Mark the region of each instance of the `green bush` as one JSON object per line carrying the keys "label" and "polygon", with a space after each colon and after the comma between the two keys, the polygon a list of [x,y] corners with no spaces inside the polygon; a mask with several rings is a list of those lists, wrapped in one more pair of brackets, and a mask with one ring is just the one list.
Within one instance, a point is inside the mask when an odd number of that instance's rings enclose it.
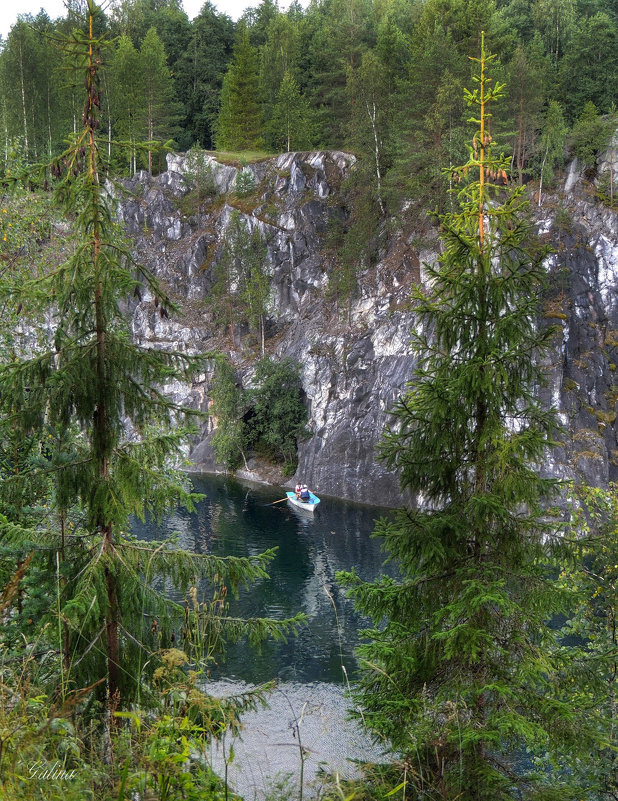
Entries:
{"label": "green bush", "polygon": [[251,170],[243,167],[238,173],[236,179],[235,190],[236,196],[245,197],[251,195],[255,190],[257,186],[256,178]]}
{"label": "green bush", "polygon": [[308,417],[307,410],[303,402],[303,396],[300,378],[300,365],[289,358],[277,363],[266,357],[258,363],[255,375],[256,388],[251,391],[250,396],[253,407],[249,421],[250,431],[250,442],[256,450],[276,462],[283,463],[289,475],[295,470],[297,462],[297,442],[307,435],[306,425]]}
{"label": "green bush", "polygon": [[221,359],[218,363],[210,390],[210,398],[214,404],[212,410],[217,420],[217,426],[212,438],[211,443],[216,459],[229,470],[236,470],[244,459],[244,453],[246,442],[246,434],[245,427],[242,417],[244,406],[243,390],[236,384],[236,377],[233,369],[225,359]]}

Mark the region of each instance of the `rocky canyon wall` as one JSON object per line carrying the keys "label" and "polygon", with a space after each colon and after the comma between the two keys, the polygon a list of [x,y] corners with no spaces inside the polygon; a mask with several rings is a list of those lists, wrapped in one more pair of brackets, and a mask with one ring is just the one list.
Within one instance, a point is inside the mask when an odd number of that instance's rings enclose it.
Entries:
{"label": "rocky canyon wall", "polygon": [[[415,322],[407,297],[411,282],[423,281],[423,263],[435,260],[439,239],[425,218],[415,219],[409,208],[394,223],[376,262],[359,276],[359,294],[344,315],[328,295],[329,281],[337,265],[329,243],[329,231],[348,214],[340,185],[356,162],[353,155],[340,152],[288,153],[245,168],[256,187],[249,197],[239,197],[234,191],[239,169],[210,159],[213,189],[200,214],[188,213],[185,201],[189,188],[183,155],[168,155],[168,171],[154,178],[143,172],[127,183],[119,212],[135,244],[136,258],[152,270],[179,304],[183,313],[166,315],[151,296],[132,301],[130,308],[134,336],[145,345],[196,352],[224,351],[232,361],[244,385],[249,385],[260,352],[240,330],[234,342],[215,320],[208,299],[225,232],[235,208],[251,231],[257,228],[267,245],[267,264],[270,288],[266,351],[277,358],[290,357],[302,364],[302,382],[309,413],[310,437],[300,444],[297,475],[322,494],[387,506],[401,503],[398,478],[376,460],[376,448],[393,404],[411,378],[414,366],[408,335]],[[593,485],[604,485],[618,475],[616,366],[618,362],[618,216],[595,198],[592,185],[578,175],[576,168],[569,173],[567,190],[548,195],[536,212],[539,229],[555,250],[547,263],[550,281],[543,305],[546,318],[561,329],[548,364],[548,385],[539,390],[559,411],[566,433],[543,469],[560,477],[582,476]],[[179,385],[166,388],[174,399],[208,411],[209,369],[190,386]],[[193,470],[218,470],[209,443],[213,423],[207,417],[188,457]],[[270,478],[259,465],[250,464],[255,479]]]}

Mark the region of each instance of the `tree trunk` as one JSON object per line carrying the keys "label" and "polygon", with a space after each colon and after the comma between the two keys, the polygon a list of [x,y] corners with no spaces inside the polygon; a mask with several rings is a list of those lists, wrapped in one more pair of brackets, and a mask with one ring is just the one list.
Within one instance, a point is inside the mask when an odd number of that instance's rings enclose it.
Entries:
{"label": "tree trunk", "polygon": [[368,99],[365,102],[366,109],[371,125],[374,141],[374,151],[375,167],[377,179],[377,198],[381,213],[384,215],[385,211],[381,195],[381,173],[379,160],[380,152],[380,148],[376,122],[377,116],[376,104],[374,99],[371,105],[371,110]]}
{"label": "tree trunk", "polygon": [[548,156],[549,146],[546,149],[541,168],[540,175],[539,189],[538,198],[538,206],[541,206],[542,195],[543,175],[547,157]]}
{"label": "tree trunk", "polygon": [[522,89],[520,88],[519,116],[518,125],[517,165],[518,173],[518,182],[521,187],[523,183],[523,105],[524,102]]}
{"label": "tree trunk", "polygon": [[50,161],[52,158],[52,142],[51,119],[50,92],[50,85],[48,80],[47,89],[47,99],[48,133],[48,155]]}
{"label": "tree trunk", "polygon": [[[153,125],[152,95],[152,94],[149,90],[148,99],[148,139],[149,143],[153,141],[154,134]],[[148,170],[151,175],[152,173],[152,152],[151,148],[149,144],[148,149]]]}
{"label": "tree trunk", "polygon": [[29,148],[28,137],[27,118],[25,92],[23,62],[23,55],[21,42],[19,46],[20,66],[20,80],[22,104],[23,129],[24,131],[24,143],[26,159],[28,158]]}
{"label": "tree trunk", "polygon": [[[104,484],[109,480],[108,427],[109,426],[105,387],[107,379],[105,367],[106,355],[106,322],[103,301],[103,268],[100,261],[101,240],[99,198],[93,200],[92,241],[93,264],[97,282],[94,299],[96,347],[96,401],[93,416],[94,442],[94,457],[98,465],[99,477]],[[103,550],[108,561],[105,570],[107,595],[106,628],[106,643],[109,723],[113,728],[113,709],[118,705],[120,696],[120,662],[118,629],[119,615],[116,578],[111,564],[114,560],[115,554],[112,523],[106,518],[105,507],[94,508],[99,532],[103,539]],[[93,18],[90,14],[90,36],[88,86],[89,105],[88,124],[89,158],[89,174],[93,189],[100,187],[97,164],[97,145],[95,137],[94,120],[98,106],[97,89],[94,79],[97,71],[93,50]]]}

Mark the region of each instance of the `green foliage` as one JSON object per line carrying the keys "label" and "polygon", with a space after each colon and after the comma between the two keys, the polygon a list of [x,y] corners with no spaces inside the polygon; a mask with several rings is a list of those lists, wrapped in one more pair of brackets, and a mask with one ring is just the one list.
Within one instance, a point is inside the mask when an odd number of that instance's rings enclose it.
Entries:
{"label": "green foliage", "polygon": [[162,695],[162,713],[155,718],[134,712],[117,713],[117,717],[128,720],[132,725],[121,734],[117,748],[119,759],[124,761],[122,790],[117,799],[131,799],[135,793],[153,795],[159,801],[200,801],[205,798],[221,801],[225,798],[236,798],[210,768],[209,753],[212,739],[221,739],[227,730],[238,735],[240,714],[265,705],[267,686],[223,699],[214,699],[199,687],[200,673],[186,670],[188,659],[185,653],[177,649],[167,649],[161,653],[161,667],[156,670],[155,679]]}
{"label": "green foliage", "polygon": [[254,380],[256,386],[251,392],[252,414],[248,421],[250,441],[255,448],[277,462],[282,462],[287,466],[289,475],[294,472],[297,460],[297,442],[306,435],[307,410],[304,404],[300,379],[300,365],[289,359],[277,362],[267,358],[259,362],[256,369]]}
{"label": "green foliage", "polygon": [[[104,59],[114,67],[102,83],[102,118],[114,167],[133,172],[149,164],[148,148],[137,147],[138,142],[155,138],[159,143],[156,156],[150,147],[150,167],[163,168],[163,143],[173,136],[182,151],[197,142],[201,147],[253,148],[262,138],[267,149],[302,149],[313,146],[349,147],[370,162],[379,162],[381,187],[376,192],[376,164],[366,174],[372,177],[371,191],[396,213],[405,199],[445,210],[449,176],[440,174],[443,163],[460,163],[464,155],[460,87],[469,79],[469,56],[478,46],[479,30],[486,29],[512,89],[509,102],[494,120],[493,132],[512,148],[511,166],[521,184],[528,175],[536,175],[542,160],[540,141],[541,116],[551,100],[560,104],[570,124],[590,100],[605,114],[615,100],[617,23],[614,0],[550,0],[486,2],[395,0],[383,5],[370,0],[338,0],[302,9],[297,3],[284,13],[268,0],[244,15],[237,25],[208,2],[191,22],[177,2],[154,3],[149,0],[122,0],[97,19],[95,31],[117,41],[117,49]],[[54,40],[80,22],[72,5],[66,18],[52,22],[45,13],[21,19],[12,29],[0,56],[0,117],[7,154],[20,140],[28,163],[62,151],[64,131],[77,128],[81,112],[78,88],[67,86]],[[118,148],[117,140],[135,141],[133,152]],[[161,90],[151,91],[153,77]],[[377,147],[371,127],[376,123]]]}
{"label": "green foliage", "polygon": [[[55,179],[54,205],[74,226],[74,247],[66,248],[59,263],[2,275],[0,300],[9,314],[23,314],[33,331],[30,341],[0,351],[0,445],[4,450],[2,548],[12,548],[16,559],[31,542],[38,546],[32,576],[38,578],[47,567],[47,609],[34,628],[44,627],[46,645],[55,638],[58,693],[63,703],[71,689],[95,684],[109,711],[138,697],[151,702],[153,690],[147,679],[157,667],[156,652],[181,636],[184,610],[153,589],[154,577],[165,577],[182,592],[199,576],[234,592],[242,582],[265,577],[264,566],[270,557],[242,560],[196,557],[170,543],[138,543],[129,533],[130,516],[160,515],[181,504],[192,510],[195,497],[177,468],[194,413],[170,401],[160,389],[171,380],[188,380],[202,360],[134,345],[124,310],[125,301],[139,286],[146,287],[164,309],[174,308],[156,279],[131,257],[116,221],[113,197],[102,182],[108,170],[100,137],[100,51],[105,42],[78,28],[68,38],[66,48],[74,61],[74,84],[87,88],[83,127],[49,168]],[[248,636],[252,641],[289,630],[287,623],[232,621],[228,627],[221,615],[211,615],[212,629],[203,613],[198,638],[184,634],[193,659],[220,652],[226,637]],[[50,511],[44,516],[27,508],[14,488],[27,487],[34,503],[44,490]],[[34,610],[39,602],[25,580],[20,585],[20,612]],[[93,24],[99,10],[90,2],[89,17]]]}
{"label": "green foliage", "polygon": [[194,146],[186,153],[183,175],[185,181],[191,189],[189,195],[183,201],[183,208],[192,207],[195,203],[195,211],[199,219],[202,204],[207,197],[212,196],[217,193],[212,170],[211,159],[203,150]]}
{"label": "green foliage", "polygon": [[375,263],[380,241],[379,225],[381,218],[381,210],[374,193],[366,191],[367,186],[375,186],[375,174],[366,161],[359,169],[355,170],[343,186],[350,215],[344,220],[338,217],[332,217],[329,222],[327,241],[327,248],[333,255],[333,262],[329,275],[327,298],[335,301],[342,316],[347,315],[348,321],[351,313],[352,303],[359,293],[359,278],[366,269]]}
{"label": "green foliage", "polygon": [[216,429],[211,440],[211,444],[217,460],[229,470],[234,470],[239,466],[246,450],[246,433],[243,418],[245,402],[242,390],[238,387],[234,371],[225,359],[218,359],[214,377],[209,392],[212,403],[212,413],[216,419]]}
{"label": "green foliage", "polygon": [[218,12],[209,1],[202,5],[200,12],[191,22],[187,38],[181,41],[180,51],[174,65],[174,77],[179,99],[183,102],[185,134],[181,139],[181,147],[186,147],[194,141],[203,147],[212,149],[215,145],[215,126],[219,105],[219,96],[223,80],[232,52],[234,40],[234,25],[229,16]]}
{"label": "green foliage", "polygon": [[[552,569],[569,552],[546,505],[556,490],[556,481],[540,478],[535,470],[558,430],[553,411],[544,409],[534,394],[542,379],[535,356],[551,341],[552,330],[539,330],[536,323],[545,252],[534,243],[520,187],[503,193],[489,178],[506,168],[487,132],[491,105],[503,95],[503,87],[491,81],[488,57],[482,44],[473,91],[465,91],[477,127],[467,162],[454,171],[461,183],[458,210],[440,217],[443,249],[437,265],[426,265],[429,289],[414,291],[419,331],[414,336],[418,361],[413,383],[394,409],[395,424],[385,432],[380,454],[388,466],[399,471],[402,488],[414,494],[418,505],[399,511],[394,520],[381,520],[376,530],[401,569],[401,580],[386,578],[368,584],[352,573],[340,576],[361,611],[374,621],[359,654],[365,667],[356,696],[362,705],[365,724],[403,756],[410,767],[409,779],[419,798],[456,798],[466,801],[516,799],[546,782],[518,758],[523,753],[585,752],[586,730],[560,691],[562,656],[556,656],[557,633],[548,626],[548,617],[563,608],[567,597],[550,578]],[[554,791],[568,797],[569,776],[552,776]]]}
{"label": "green foliage", "polygon": [[551,101],[546,111],[541,132],[541,138],[542,158],[540,172],[539,201],[540,206],[543,183],[551,183],[554,175],[554,168],[563,164],[566,140],[568,129],[564,120],[562,109],[556,101]]}
{"label": "green foliage", "polygon": [[585,106],[580,116],[574,124],[571,134],[571,143],[574,155],[587,170],[594,172],[598,153],[607,144],[608,134],[604,122],[593,102],[589,101]]}
{"label": "green foliage", "polygon": [[351,780],[341,779],[338,774],[322,777],[322,789],[323,797],[328,801],[386,801],[391,798],[409,798],[408,794],[413,785],[408,776],[409,766],[397,762],[383,764],[361,763],[360,768],[360,776]]}
{"label": "green foliage", "polygon": [[247,197],[253,193],[257,186],[257,182],[253,173],[250,169],[243,167],[237,174],[235,184],[235,193],[240,197]]}
{"label": "green foliage", "polygon": [[[2,738],[0,753],[0,796],[11,801],[29,801],[41,793],[41,787],[45,788],[45,801],[73,801],[94,800],[97,786],[101,786],[104,779],[104,766],[88,759],[88,752],[83,739],[85,731],[75,724],[74,713],[75,705],[80,697],[77,693],[67,699],[64,704],[56,703],[41,686],[44,671],[37,668],[34,658],[25,655],[19,661],[12,663],[3,658],[0,668],[0,730]],[[40,647],[40,640],[35,640],[35,646]],[[6,589],[2,600],[7,601]]]}
{"label": "green foliage", "polygon": [[589,797],[595,801],[610,797],[618,792],[615,685],[618,668],[618,622],[616,617],[618,608],[618,488],[612,484],[607,490],[584,487],[572,488],[571,532],[578,540],[581,556],[576,566],[566,566],[559,577],[563,587],[576,598],[574,609],[562,631],[565,641],[576,643],[568,665],[568,701],[575,708],[580,708],[597,731],[596,741],[587,755],[574,760],[565,755],[558,763],[560,770],[574,771]]}
{"label": "green foliage", "polygon": [[587,102],[591,102],[604,113],[608,112],[612,103],[616,101],[616,85],[618,81],[618,18],[615,13],[599,12],[589,17],[582,19],[573,32],[569,48],[560,66],[565,89],[564,93],[565,103],[572,120],[581,112]]}
{"label": "green foliage", "polygon": [[369,180],[381,212],[384,214],[383,192],[383,176],[390,163],[392,155],[390,141],[391,119],[393,112],[391,105],[393,99],[390,94],[387,69],[373,52],[364,53],[358,69],[348,69],[347,86],[351,110],[349,139],[355,150],[372,164],[366,176]]}
{"label": "green foliage", "polygon": [[[178,122],[181,115],[180,106],[176,100],[172,76],[167,64],[167,58],[164,46],[155,28],[151,26],[142,42],[139,54],[139,70],[142,83],[142,92],[144,104],[141,110],[143,132],[139,137],[147,141],[147,164],[149,172],[153,172],[153,149],[170,140],[178,131]],[[158,170],[161,171],[162,163],[159,159]]]}
{"label": "green foliage", "polygon": [[156,149],[159,156],[158,168],[161,169],[160,147],[178,132],[178,122],[180,118],[180,107],[175,99],[174,88],[163,43],[153,26],[147,32],[138,51],[127,34],[121,36],[111,58],[109,79],[105,80],[104,86],[108,88],[109,136],[113,130],[114,137],[108,144],[115,162],[120,166],[123,156],[129,156],[129,174],[133,173],[142,165],[153,171],[153,154]]}
{"label": "green foliage", "polygon": [[[251,230],[249,222],[244,220],[238,211],[234,209],[225,232],[224,245],[220,256],[214,267],[214,280],[209,299],[216,315],[220,320],[228,319],[231,337],[236,337],[236,328],[238,324],[248,325],[250,332],[258,335],[263,354],[265,345],[265,327],[270,285],[266,271],[266,245],[257,226]],[[237,182],[241,175],[250,175],[253,179],[253,173],[243,170],[237,174]]]}
{"label": "green foliage", "polygon": [[221,93],[219,115],[217,119],[217,134],[216,141],[218,149],[231,150],[258,149],[261,145],[261,110],[259,100],[259,87],[257,55],[250,43],[247,28],[240,26],[231,63],[224,78]]}
{"label": "green foliage", "polygon": [[288,359],[279,362],[264,357],[257,365],[252,389],[244,391],[238,386],[233,369],[224,358],[218,361],[210,392],[213,413],[216,419],[216,428],[211,441],[217,460],[231,470],[238,467],[249,449],[253,449],[266,458],[276,463],[283,463],[286,474],[293,474],[297,461],[297,444],[306,434],[307,414],[300,381],[300,365]]}
{"label": "green foliage", "polygon": [[268,26],[266,41],[261,49],[260,84],[264,106],[264,119],[268,121],[272,120],[274,107],[277,103],[283,80],[287,72],[294,81],[298,79],[298,66],[300,55],[300,27],[298,21],[290,14],[278,14],[273,17]]}
{"label": "green foliage", "polygon": [[61,57],[52,40],[54,28],[48,15],[42,10],[35,18],[21,19],[12,27],[0,54],[0,83],[2,100],[0,106],[5,140],[4,157],[8,155],[6,151],[20,141],[24,158],[31,163],[40,159],[49,158],[61,148],[71,115],[77,111],[74,96],[60,77]]}
{"label": "green foliage", "polygon": [[468,73],[467,58],[462,57],[450,29],[440,24],[438,20],[428,19],[416,29],[408,81],[399,82],[394,100],[394,116],[392,130],[393,165],[385,180],[391,210],[399,209],[403,197],[412,199],[424,209],[437,207],[445,209],[451,177],[442,170],[446,165],[459,163],[465,154],[463,118],[462,87]]}
{"label": "green foliage", "polygon": [[111,117],[110,122],[119,140],[130,142],[130,147],[125,147],[114,154],[119,161],[123,156],[128,158],[129,174],[136,172],[138,155],[137,144],[141,140],[140,131],[140,112],[142,112],[139,60],[139,54],[128,36],[122,35],[119,40],[111,61],[109,74],[110,78],[111,90],[108,96]]}
{"label": "green foliage", "polygon": [[510,89],[507,101],[510,114],[514,121],[513,144],[514,166],[517,171],[519,183],[523,183],[523,174],[530,169],[529,164],[535,153],[536,133],[540,126],[542,109],[544,98],[544,79],[548,69],[539,40],[535,40],[528,48],[518,45],[508,68],[508,82]]}
{"label": "green foliage", "polygon": [[299,86],[290,72],[286,70],[283,76],[271,117],[269,127],[270,142],[275,151],[283,151],[302,150],[308,148],[311,142],[311,126],[309,120],[309,110],[305,99],[300,93]]}

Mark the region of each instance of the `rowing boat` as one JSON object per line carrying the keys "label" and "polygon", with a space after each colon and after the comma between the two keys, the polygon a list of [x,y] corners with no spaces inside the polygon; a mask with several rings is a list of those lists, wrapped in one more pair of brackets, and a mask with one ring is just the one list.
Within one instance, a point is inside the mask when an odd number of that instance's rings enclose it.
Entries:
{"label": "rowing boat", "polygon": [[310,491],[310,498],[309,502],[304,502],[297,499],[295,492],[289,491],[286,493],[288,501],[298,508],[310,512],[314,512],[316,506],[320,503],[320,499],[312,493]]}

